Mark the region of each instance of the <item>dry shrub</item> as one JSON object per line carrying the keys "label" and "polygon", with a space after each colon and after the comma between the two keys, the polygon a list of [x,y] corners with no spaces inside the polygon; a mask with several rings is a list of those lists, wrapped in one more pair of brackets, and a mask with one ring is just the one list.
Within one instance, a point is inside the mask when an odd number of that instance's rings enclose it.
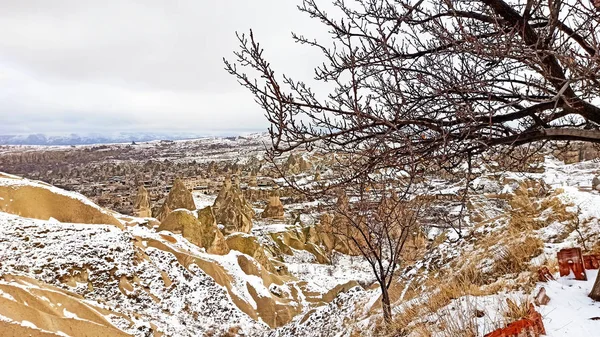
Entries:
{"label": "dry shrub", "polygon": [[[526,236],[525,239],[519,240],[512,236],[505,244],[496,242],[501,247],[501,253],[496,256],[492,272],[485,273],[474,263],[467,264],[459,270],[442,272],[436,277],[430,277],[420,289],[430,289],[431,295],[425,299],[414,304],[405,305],[394,317],[394,324],[382,335],[391,336],[406,336],[410,334],[418,336],[428,337],[432,335],[434,327],[429,323],[419,321],[419,318],[427,317],[432,315],[439,318],[437,323],[442,335],[438,332],[436,336],[448,337],[455,336],[473,337],[477,336],[477,327],[474,315],[475,309],[464,312],[460,311],[449,314],[441,312],[451,301],[468,295],[481,296],[495,294],[507,288],[507,284],[502,277],[507,274],[521,273],[530,270],[529,261],[541,253],[543,244],[541,240],[531,236]],[[527,303],[512,306],[506,305],[505,315],[507,319],[517,317],[522,318],[526,312]],[[527,287],[527,284],[535,285],[534,271],[531,277],[516,282],[522,287]]]}
{"label": "dry shrub", "polygon": [[557,258],[553,258],[549,259],[547,257],[542,265],[542,266],[538,267],[536,266],[532,268],[536,269],[534,271],[536,274],[538,270],[543,266],[544,266],[547,267],[551,274],[552,273],[553,274],[559,272],[559,267],[558,260]]}
{"label": "dry shrub", "polygon": [[440,324],[443,328],[441,334],[437,334],[437,336],[444,337],[478,337],[477,319],[471,314],[470,315],[463,311],[459,311],[456,315],[451,316],[447,315],[443,318]]}
{"label": "dry shrub", "polygon": [[392,324],[388,328],[386,332],[381,336],[406,336],[418,328],[410,325],[418,318],[421,317],[422,309],[423,309],[421,304],[405,304],[401,311],[394,315]]}
{"label": "dry shrub", "polygon": [[[508,199],[512,209],[508,216],[508,227],[477,238],[472,252],[464,254],[461,258],[444,267],[435,277],[431,277],[410,292],[416,299],[421,294],[429,294],[425,299],[409,305],[405,304],[400,311],[395,314],[393,327],[387,331],[387,336],[419,336],[428,337],[433,336],[472,337],[477,336],[477,322],[474,316],[475,310],[447,313],[445,308],[454,300],[468,295],[477,296],[491,295],[513,288],[528,290],[534,286],[537,280],[537,269],[530,266],[531,260],[543,252],[543,241],[536,237],[533,230],[538,229],[554,221],[566,221],[574,217],[573,213],[567,211],[568,205],[563,204],[557,196],[561,191],[549,192],[550,188],[542,182],[530,180],[521,183],[514,195]],[[517,304],[513,301],[511,306],[507,303],[500,304],[501,309],[505,307],[506,322],[493,322],[502,325],[519,319],[526,316],[529,302],[525,301]],[[427,317],[438,317],[435,324],[422,319]],[[481,261],[489,261],[487,267],[483,268]]]}
{"label": "dry shrub", "polygon": [[[483,287],[482,290],[489,293],[494,293],[506,286],[505,275],[512,275],[530,271],[532,276],[536,271],[531,270],[530,261],[535,257],[540,255],[543,251],[543,241],[538,238],[530,231],[519,232],[513,231],[507,231],[503,232],[494,232],[493,234],[479,240],[476,244],[475,251],[472,255],[477,256],[477,261],[472,262],[468,261],[462,263],[476,263],[475,272],[478,274],[470,276],[471,280],[476,284]],[[524,280],[527,287],[535,283],[535,277],[529,277]]]}
{"label": "dry shrub", "polygon": [[524,180],[517,188],[509,201],[510,207],[511,205],[509,228],[516,231],[540,229],[554,222],[558,222],[573,221],[575,214],[566,210],[570,205],[564,204],[557,196],[564,192],[560,189],[550,192],[550,187],[542,181],[534,180]]}
{"label": "dry shrub", "polygon": [[[434,278],[429,278],[422,288],[429,289],[433,293],[424,300],[411,304],[405,304],[401,311],[394,316],[394,322],[388,331],[387,336],[405,336],[411,333],[424,337],[431,336],[430,327],[417,319],[432,315],[438,316],[440,310],[450,304],[452,300],[468,295],[479,296],[490,294],[481,289],[477,283],[480,282],[481,275],[477,268],[473,265],[468,265],[453,275],[441,274]],[[467,317],[467,313],[458,313],[464,317],[454,317],[450,320],[448,315],[444,315],[440,316],[440,324],[444,325],[444,333],[448,332],[447,336],[461,336],[470,337],[472,331],[477,331],[472,329],[472,318]]]}
{"label": "dry shrub", "polygon": [[526,236],[525,239],[519,240],[512,238],[508,240],[507,244],[500,248],[495,259],[493,271],[493,276],[499,276],[518,273],[528,270],[531,259],[541,254],[543,250],[543,242],[539,238],[531,236]]}
{"label": "dry shrub", "polygon": [[[475,315],[476,310],[475,306],[468,302],[466,310],[455,310],[451,308],[441,309],[450,303],[450,298],[462,292],[458,285],[443,290],[438,294],[429,298],[422,303],[415,305],[406,305],[400,313],[396,315],[393,326],[393,330],[386,336],[408,336],[429,337],[433,336],[448,337],[476,337],[478,330],[477,321]],[[435,320],[432,322],[418,320],[424,317],[431,317]]]}
{"label": "dry shrub", "polygon": [[531,304],[531,300],[527,298],[518,298],[514,300],[507,298],[504,305],[500,308],[502,309],[504,318],[506,319],[505,324],[509,324],[529,316],[529,309]]}

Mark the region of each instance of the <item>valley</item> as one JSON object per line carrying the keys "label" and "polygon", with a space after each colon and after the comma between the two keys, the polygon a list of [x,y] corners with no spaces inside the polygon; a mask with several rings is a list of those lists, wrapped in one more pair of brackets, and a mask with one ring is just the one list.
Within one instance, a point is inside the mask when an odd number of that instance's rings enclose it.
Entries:
{"label": "valley", "polygon": [[[567,164],[548,153],[530,172],[498,170],[496,165],[482,165],[479,176],[473,182],[461,228],[450,226],[443,216],[460,213],[461,180],[430,176],[414,199],[427,200],[426,211],[419,216],[419,226],[411,230],[389,290],[394,322],[390,328],[382,325],[381,290],[371,265],[343,236],[330,230],[343,222],[339,210],[361,203],[357,195],[315,198],[301,193],[290,186],[265,155],[266,134],[225,139],[213,138],[186,141],[66,147],[2,147],[0,162],[0,198],[0,330],[3,336],[216,336],[472,336],[482,336],[521,317],[516,308],[527,307],[543,286],[551,302],[535,307],[542,315],[548,337],[593,335],[598,304],[587,297],[597,273],[588,270],[588,283],[558,276],[556,254],[561,248],[584,247],[588,253],[600,251],[598,193],[590,185],[600,168],[595,159]],[[309,187],[335,180],[332,154],[298,151],[275,162],[288,173],[287,179]],[[537,271],[545,266],[557,280],[540,282]]]}

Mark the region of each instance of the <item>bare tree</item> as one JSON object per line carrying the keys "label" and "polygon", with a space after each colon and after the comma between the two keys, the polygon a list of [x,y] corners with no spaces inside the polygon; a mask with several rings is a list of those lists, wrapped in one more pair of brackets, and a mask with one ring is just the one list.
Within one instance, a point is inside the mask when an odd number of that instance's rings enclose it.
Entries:
{"label": "bare tree", "polygon": [[[252,32],[238,35],[240,43],[236,63],[225,61],[227,70],[252,92],[271,123],[270,133],[273,141],[272,156],[302,147],[315,148],[351,156],[352,171],[342,183],[357,181],[381,169],[411,167],[426,172],[459,172],[475,158],[493,155],[499,157],[530,155],[550,141],[571,140],[600,143],[600,108],[597,101],[600,96],[600,14],[600,1],[594,0],[333,0],[336,12],[326,12],[313,0],[304,0],[298,9],[328,27],[330,40],[318,41],[293,33],[295,41],[322,51],[324,62],[315,71],[315,80],[334,84],[335,88],[327,96],[314,92],[304,81],[276,75]],[[590,295],[600,301],[600,277]]]}
{"label": "bare tree", "polygon": [[404,255],[409,245],[420,233],[420,225],[419,220],[425,207],[424,199],[414,198],[410,200],[397,196],[398,189],[389,184],[368,184],[361,183],[354,189],[349,190],[352,201],[349,201],[345,191],[341,193],[334,208],[335,216],[332,223],[325,225],[324,232],[329,234],[332,240],[340,240],[351,253],[360,255],[367,261],[381,290],[381,299],[384,319],[388,324],[392,321],[391,302],[389,291],[398,269],[404,262]]}
{"label": "bare tree", "polygon": [[[570,140],[599,141],[600,108],[592,102],[600,93],[598,48],[600,19],[592,0],[524,0],[507,2],[503,0],[377,0],[333,1],[342,18],[327,14],[312,0],[304,0],[299,9],[328,26],[332,41],[319,42],[294,34],[295,41],[320,49],[326,62],[316,69],[316,80],[335,83],[335,90],[323,100],[303,82],[275,74],[254,36],[239,35],[241,46],[237,64],[226,62],[227,70],[254,93],[270,121],[275,154],[306,145],[338,150],[342,147],[361,154],[360,172],[406,164],[407,152],[419,154],[417,160],[437,160],[440,165],[454,167],[471,155],[484,154],[491,146],[508,145],[506,151],[515,146],[546,140]],[[243,68],[254,70],[260,81],[248,76]]]}

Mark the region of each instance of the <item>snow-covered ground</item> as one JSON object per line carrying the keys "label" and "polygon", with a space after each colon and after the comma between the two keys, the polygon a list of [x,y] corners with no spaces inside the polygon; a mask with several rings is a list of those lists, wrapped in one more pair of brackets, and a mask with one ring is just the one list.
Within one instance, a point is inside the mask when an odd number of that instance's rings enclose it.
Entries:
{"label": "snow-covered ground", "polygon": [[216,196],[212,195],[207,195],[203,193],[195,191],[192,193],[195,205],[197,209],[202,209],[208,206],[212,206],[213,205],[216,198]]}
{"label": "snow-covered ground", "polygon": [[[353,330],[367,336],[373,335],[375,318],[380,318],[380,310],[372,310],[381,292],[375,288],[371,267],[361,258],[332,253],[332,264],[317,264],[313,255],[303,250],[291,249],[293,255],[282,255],[281,260],[289,272],[285,284],[268,283],[240,267],[240,258],[254,259],[237,251],[221,256],[208,254],[179,235],[155,230],[138,225],[121,229],[114,226],[59,223],[55,220],[34,220],[0,212],[0,274],[23,275],[82,295],[88,304],[109,309],[128,318],[126,323],[120,317],[105,315],[111,324],[137,336],[144,336],[151,324],[169,336],[194,336],[212,331],[224,333],[234,326],[247,336],[350,336]],[[531,268],[536,268],[555,258],[559,249],[581,246],[581,236],[591,248],[600,238],[600,193],[590,189],[592,179],[600,170],[600,163],[588,162],[566,165],[552,158],[546,158],[544,173],[501,173],[499,177],[485,174],[475,181],[477,211],[484,213],[489,220],[463,229],[464,238],[455,242],[453,233],[445,233],[449,238],[435,247],[422,259],[402,270],[397,280],[401,293],[392,310],[398,315],[408,305],[427,301],[437,290],[427,289],[423,282],[438,277],[437,271],[464,257],[482,267],[494,262],[482,257],[478,242],[502,235],[507,229],[510,212],[508,204],[486,195],[510,195],[526,179],[543,180],[560,201],[568,205],[567,210],[578,215],[581,234],[565,227],[565,223],[556,221],[530,232],[543,241],[542,253],[528,262]],[[548,336],[600,336],[600,305],[587,297],[598,271],[588,271],[588,282],[560,278],[546,283],[537,283],[534,290],[527,293],[516,285],[518,275],[508,275],[504,281],[510,286],[493,294],[459,296],[433,314],[418,318],[438,326],[441,318],[462,319],[476,309],[484,313],[472,321],[479,337],[505,324],[503,315],[507,298],[517,302],[530,298],[543,286],[551,300],[548,305],[536,307],[543,317]],[[253,319],[239,308],[239,299],[255,310],[259,305],[257,299],[272,297],[274,293],[285,294],[300,293],[294,305],[302,306],[301,312],[288,324],[278,329],[269,329],[259,318]],[[265,245],[272,241],[272,235],[299,229],[287,219],[281,220],[255,219],[252,235]],[[307,298],[324,296],[329,290],[356,281],[366,288],[352,285],[331,302],[316,306]],[[197,265],[201,260],[225,271],[222,277],[228,279],[229,287],[220,285]],[[198,209],[212,205],[216,197],[194,192],[193,197]],[[435,180],[436,193],[455,194],[460,187]],[[7,177],[0,180],[3,184],[16,187],[39,183]],[[85,197],[41,184],[54,193],[89,202]],[[319,201],[285,206],[287,211],[315,208]],[[431,243],[444,231],[433,227],[428,234]],[[318,214],[303,214],[302,222],[313,224]],[[65,318],[77,319],[78,313],[68,310],[61,313]],[[19,299],[9,293],[0,291],[0,297],[11,301]],[[406,294],[416,285],[417,296],[404,300]],[[189,263],[183,263],[177,253],[191,256]],[[540,218],[551,218],[547,210]],[[10,319],[0,314],[0,321]],[[37,326],[34,321],[25,325]]]}
{"label": "snow-covered ground", "polygon": [[587,270],[587,281],[578,281],[565,277],[539,285],[545,287],[550,300],[548,305],[539,307],[538,310],[542,315],[548,337],[579,336],[600,336],[600,327],[598,322],[600,319],[600,302],[596,302],[588,297],[598,273],[598,270]]}

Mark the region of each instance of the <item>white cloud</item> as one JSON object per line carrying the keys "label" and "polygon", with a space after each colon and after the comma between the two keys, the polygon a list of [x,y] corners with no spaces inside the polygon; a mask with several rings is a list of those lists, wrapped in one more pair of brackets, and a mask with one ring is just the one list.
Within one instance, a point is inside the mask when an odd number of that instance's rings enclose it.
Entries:
{"label": "white cloud", "polygon": [[223,70],[222,57],[232,58],[232,52],[237,46],[234,31],[246,31],[252,27],[277,69],[292,69],[294,75],[311,78],[313,67],[319,63],[317,54],[292,42],[290,32],[297,31],[311,35],[320,34],[318,25],[314,28],[306,23],[317,24],[295,10],[296,0],[147,0],[143,1],[39,0],[0,0],[0,111],[0,133],[124,131],[133,130],[171,131],[203,131],[233,129],[250,129],[263,130],[267,127],[262,113],[251,96]]}

